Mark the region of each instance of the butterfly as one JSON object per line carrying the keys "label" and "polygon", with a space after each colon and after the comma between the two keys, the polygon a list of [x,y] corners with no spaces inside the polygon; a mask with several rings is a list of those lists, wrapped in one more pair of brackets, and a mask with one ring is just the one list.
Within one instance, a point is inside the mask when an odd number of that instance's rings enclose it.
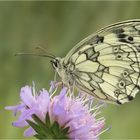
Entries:
{"label": "butterfly", "polygon": [[68,52],[68,54],[63,58],[56,57],[52,55],[45,55],[51,58],[51,62],[54,68],[58,74],[61,78],[63,83],[69,87],[75,87],[81,91],[83,91],[93,96],[98,99],[111,103],[119,104],[123,104],[130,101],[134,99],[136,95],[140,90],[140,19],[125,21],[113,24],[104,28],[90,35],[79,43]]}

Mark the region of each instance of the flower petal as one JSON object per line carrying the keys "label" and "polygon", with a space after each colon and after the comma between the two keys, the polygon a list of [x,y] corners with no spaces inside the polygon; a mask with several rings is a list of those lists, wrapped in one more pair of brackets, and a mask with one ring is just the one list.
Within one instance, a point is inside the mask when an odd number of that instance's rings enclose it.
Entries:
{"label": "flower petal", "polygon": [[30,127],[24,131],[24,135],[25,137],[29,137],[35,135],[36,133],[33,128]]}
{"label": "flower petal", "polygon": [[24,120],[20,121],[16,121],[11,124],[16,127],[22,127],[20,128],[27,126],[29,124],[25,121]]}
{"label": "flower petal", "polygon": [[64,98],[65,94],[66,95],[68,88],[67,87],[63,87],[63,88],[60,93],[59,96],[60,101],[62,98]]}
{"label": "flower petal", "polygon": [[20,96],[21,100],[23,101],[26,106],[30,107],[34,104],[32,103],[35,103],[35,99],[33,95],[32,96],[32,91],[31,87],[27,86],[26,86],[22,88],[21,87]]}
{"label": "flower petal", "polygon": [[25,110],[24,113],[23,111],[19,117],[19,119],[20,121],[30,119],[28,118],[32,117],[32,115],[36,113],[36,110],[32,109],[27,109],[29,110]]}
{"label": "flower petal", "polygon": [[24,108],[26,106],[22,104],[18,104],[20,105],[12,106],[6,106],[5,109],[8,110],[12,110],[14,112],[14,116],[16,116],[17,112]]}
{"label": "flower petal", "polygon": [[38,103],[41,108],[42,111],[47,112],[48,110],[48,108],[50,100],[49,93],[48,94],[47,90],[43,89],[44,90],[40,91],[40,95],[38,97]]}

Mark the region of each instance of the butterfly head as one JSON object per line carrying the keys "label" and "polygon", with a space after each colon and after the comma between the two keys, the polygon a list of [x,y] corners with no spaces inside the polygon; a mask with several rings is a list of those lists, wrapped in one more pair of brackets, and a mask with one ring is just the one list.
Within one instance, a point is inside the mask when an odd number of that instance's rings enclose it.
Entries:
{"label": "butterfly head", "polygon": [[61,69],[62,65],[61,62],[61,58],[57,58],[59,57],[55,58],[51,60],[50,61],[53,67],[56,71],[59,69]]}
{"label": "butterfly head", "polygon": [[52,64],[53,67],[61,78],[64,84],[69,85],[67,86],[71,85],[70,82],[71,77],[70,79],[71,76],[67,69],[66,65],[64,63],[64,59],[62,58],[57,57],[54,59],[50,60]]}

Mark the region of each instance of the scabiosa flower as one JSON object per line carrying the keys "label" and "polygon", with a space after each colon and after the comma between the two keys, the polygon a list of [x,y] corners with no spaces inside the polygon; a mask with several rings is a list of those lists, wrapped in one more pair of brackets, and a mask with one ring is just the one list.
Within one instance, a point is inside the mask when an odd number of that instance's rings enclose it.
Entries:
{"label": "scabiosa flower", "polygon": [[53,139],[60,138],[77,139],[75,140],[82,139],[98,139],[101,133],[105,123],[105,121],[104,117],[100,118],[97,119],[97,114],[99,114],[100,113],[99,108],[104,105],[102,104],[94,106],[93,105],[93,99],[92,101],[88,95],[88,97],[84,94],[75,97],[73,92],[72,94],[66,87],[62,88],[59,94],[57,93],[58,91],[58,86],[53,85],[52,83],[49,92],[47,90],[43,89],[37,93],[36,94],[35,87],[26,86],[22,88],[21,87],[20,96],[21,102],[19,105],[6,107],[7,110],[11,110],[14,111],[14,115],[15,115],[19,112],[18,120],[12,123],[14,127],[20,127],[29,126],[29,127],[24,133],[25,136],[34,136],[40,139],[43,138],[49,138]]}

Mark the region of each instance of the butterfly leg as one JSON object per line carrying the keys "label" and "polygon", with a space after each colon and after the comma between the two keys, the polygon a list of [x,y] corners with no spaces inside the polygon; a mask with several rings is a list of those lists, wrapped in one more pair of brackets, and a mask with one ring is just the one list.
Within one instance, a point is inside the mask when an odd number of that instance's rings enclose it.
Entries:
{"label": "butterfly leg", "polygon": [[63,82],[52,81],[50,84],[51,86],[49,92],[50,93],[52,94],[55,93],[55,92],[59,86],[63,87]]}

